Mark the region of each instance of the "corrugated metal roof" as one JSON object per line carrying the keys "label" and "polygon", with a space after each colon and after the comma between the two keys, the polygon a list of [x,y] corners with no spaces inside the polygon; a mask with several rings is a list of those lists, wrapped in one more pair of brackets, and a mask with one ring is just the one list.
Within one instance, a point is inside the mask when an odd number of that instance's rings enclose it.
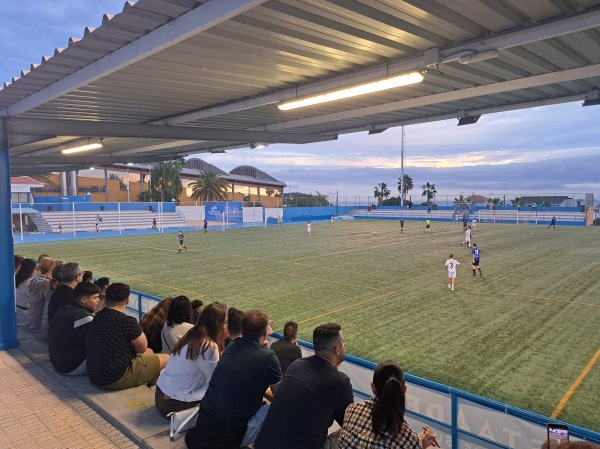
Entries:
{"label": "corrugated metal roof", "polygon": [[[126,3],[122,12],[113,17],[105,16],[101,28],[85,30],[82,39],[70,39],[67,46],[0,89],[0,116],[9,116],[9,138],[12,171],[16,173],[69,169],[120,162],[148,162],[207,151],[221,151],[262,142],[318,141],[340,134],[566,102],[597,99],[600,88],[600,0],[555,1],[551,0],[497,0],[493,2],[466,2],[462,0],[411,0],[395,2],[376,0],[210,0],[139,0],[136,4]],[[288,111],[276,108],[279,101],[412,70],[426,71],[423,83],[355,98]],[[103,137],[104,148],[91,154],[63,156],[60,151],[66,142]],[[458,59],[491,51],[498,51],[498,57],[463,65]],[[153,131],[140,126],[129,133],[112,124],[153,125]],[[95,129],[85,131],[76,119],[93,122]]]}

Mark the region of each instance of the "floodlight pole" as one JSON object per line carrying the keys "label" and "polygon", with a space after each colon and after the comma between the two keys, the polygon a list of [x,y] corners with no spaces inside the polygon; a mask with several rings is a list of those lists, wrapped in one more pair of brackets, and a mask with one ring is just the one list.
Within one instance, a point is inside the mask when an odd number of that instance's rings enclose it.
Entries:
{"label": "floodlight pole", "polygon": [[404,162],[405,140],[405,133],[404,126],[402,126],[401,129],[402,134],[401,137],[401,162],[400,197],[400,206],[404,206],[404,181],[405,183],[404,176]]}

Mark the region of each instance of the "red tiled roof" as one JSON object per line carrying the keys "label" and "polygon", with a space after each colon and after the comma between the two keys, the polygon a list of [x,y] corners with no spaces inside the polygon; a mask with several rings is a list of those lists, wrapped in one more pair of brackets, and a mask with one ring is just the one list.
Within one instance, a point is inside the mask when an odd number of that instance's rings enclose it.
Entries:
{"label": "red tiled roof", "polygon": [[28,176],[21,176],[17,177],[11,177],[11,185],[27,185],[43,187],[45,185],[44,184]]}

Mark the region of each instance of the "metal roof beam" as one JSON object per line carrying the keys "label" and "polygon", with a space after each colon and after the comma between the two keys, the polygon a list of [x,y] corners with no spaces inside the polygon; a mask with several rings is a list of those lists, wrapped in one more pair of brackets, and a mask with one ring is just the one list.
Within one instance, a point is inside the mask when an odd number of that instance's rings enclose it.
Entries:
{"label": "metal roof beam", "polygon": [[[262,131],[254,131],[218,128],[208,128],[173,126],[144,125],[114,122],[98,122],[77,120],[38,119],[30,118],[0,118],[0,121],[8,120],[8,131],[11,135],[44,135],[90,137],[100,138],[107,137],[177,140],[239,141],[244,142],[278,143],[301,144],[338,139],[336,135],[330,135],[303,133],[277,133]],[[0,142],[3,137],[3,131],[0,131]]]}
{"label": "metal roof beam", "polygon": [[[456,61],[467,52],[481,52],[507,49],[588,29],[597,27],[600,22],[600,8],[591,11],[541,24],[480,39],[441,49],[435,49],[430,53],[404,59],[397,60],[374,67],[340,75],[329,79],[306,84],[255,97],[203,109],[196,111],[167,118],[153,122],[155,124],[163,124],[174,125],[253,108],[334,89],[341,87],[364,82],[409,71],[422,69],[429,65]],[[430,55],[434,55],[432,61]]]}
{"label": "metal roof beam", "polygon": [[273,124],[249,129],[257,129],[271,131],[275,131],[315,125],[325,123],[356,118],[437,104],[466,99],[530,88],[600,76],[600,64],[549,73],[479,86],[404,100],[356,109],[310,117]]}
{"label": "metal roof beam", "polygon": [[[23,167],[35,165],[74,165],[95,166],[112,164],[123,163],[123,157],[114,157],[109,154],[94,155],[86,154],[75,154],[71,156],[54,155],[27,157],[15,157],[11,158],[10,163],[11,167]],[[164,160],[164,157],[157,158],[136,156],[138,157],[128,158],[128,162],[137,163],[147,163]]]}
{"label": "metal roof beam", "polygon": [[262,4],[268,0],[211,0],[182,15],[140,38],[96,61],[72,74],[0,111],[0,115],[17,116],[59,97],[80,87],[97,80],[170,47]]}
{"label": "metal roof beam", "polygon": [[[540,100],[535,100],[498,106],[488,108],[461,110],[469,116],[476,115],[482,115],[520,110],[524,109],[554,105],[584,100],[588,94],[582,94],[572,95],[563,97]],[[459,114],[457,110],[456,112],[416,118],[391,122],[385,122],[352,128],[336,130],[337,134],[347,134],[395,127],[434,122],[459,118]]]}

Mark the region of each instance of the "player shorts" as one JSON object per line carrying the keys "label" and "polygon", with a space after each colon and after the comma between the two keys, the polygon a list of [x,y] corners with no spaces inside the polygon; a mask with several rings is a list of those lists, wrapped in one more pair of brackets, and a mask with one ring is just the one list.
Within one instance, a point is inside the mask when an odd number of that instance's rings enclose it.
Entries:
{"label": "player shorts", "polygon": [[449,279],[456,278],[456,271],[448,271],[448,277]]}
{"label": "player shorts", "polygon": [[478,260],[474,260],[476,261],[472,262],[472,265],[475,266],[479,266],[480,261]]}
{"label": "player shorts", "polygon": [[430,225],[426,225],[426,229],[430,228]]}

